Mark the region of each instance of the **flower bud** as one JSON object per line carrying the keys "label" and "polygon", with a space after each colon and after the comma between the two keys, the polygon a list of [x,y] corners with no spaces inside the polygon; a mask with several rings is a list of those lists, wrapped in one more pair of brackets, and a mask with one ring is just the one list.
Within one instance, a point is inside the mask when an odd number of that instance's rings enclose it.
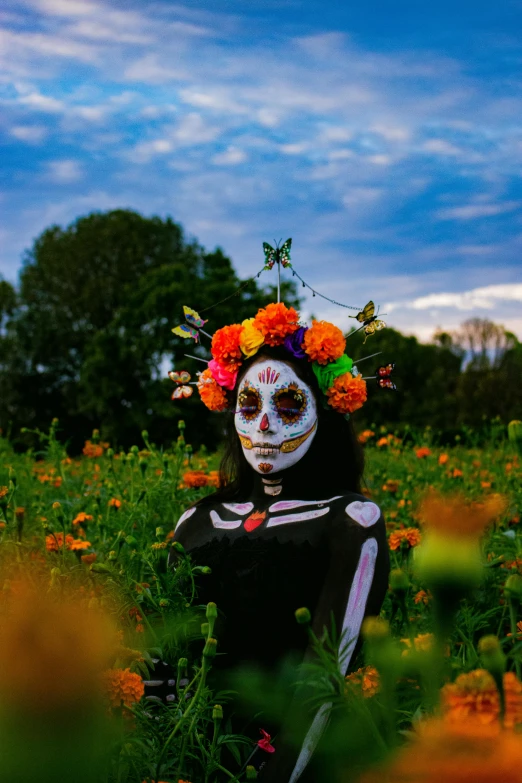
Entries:
{"label": "flower bud", "polygon": [[504,590],[509,598],[520,603],[522,602],[522,576],[516,573],[510,575],[507,579],[505,583]]}
{"label": "flower bud", "polygon": [[169,602],[170,603],[168,599],[162,598],[161,600],[160,598],[159,605],[160,607],[165,608],[169,606]]}
{"label": "flower bud", "polygon": [[478,651],[481,657],[484,667],[495,677],[502,676],[505,670],[506,660],[497,636],[491,635],[486,635],[479,640],[478,647]]}
{"label": "flower bud", "polygon": [[92,441],[95,445],[96,444],[99,442],[100,438],[100,433],[99,429],[94,429],[92,432]]}
{"label": "flower bud", "polygon": [[390,629],[388,621],[378,616],[371,616],[366,618],[363,622],[361,630],[363,637],[366,641],[377,642],[388,638],[390,634]]}
{"label": "flower bud", "polygon": [[390,571],[389,582],[390,590],[394,593],[400,596],[404,596],[408,591],[410,584],[409,578],[406,572],[401,569],[394,569]]}
{"label": "flower bud", "polygon": [[177,552],[181,554],[185,554],[185,550],[183,546],[180,542],[176,541],[175,540],[172,544],[172,549]]}
{"label": "flower bud", "polygon": [[137,455],[139,454],[139,449],[137,445],[133,445],[130,449],[130,453]]}
{"label": "flower bud", "polygon": [[210,624],[207,622],[201,624],[201,632],[202,636],[207,637],[209,634]]}
{"label": "flower bud", "polygon": [[160,526],[158,526],[157,528],[156,526],[155,534],[157,538],[163,538],[165,533],[164,532],[164,528]]}
{"label": "flower bud", "polygon": [[217,607],[215,603],[210,601],[207,605],[206,610],[206,617],[209,621],[217,618],[218,614]]}
{"label": "flower bud", "polygon": [[139,467],[143,477],[145,475],[148,467],[148,463],[146,459],[140,457],[139,462]]}
{"label": "flower bud", "polygon": [[178,423],[178,429],[181,433],[184,430],[186,426],[184,420],[180,420]]}
{"label": "flower bud", "polygon": [[203,657],[207,659],[212,659],[215,657],[217,650],[217,640],[211,637],[206,640],[206,643],[203,652]]}
{"label": "flower bud", "polygon": [[298,624],[308,625],[311,621],[311,615],[309,610],[305,607],[301,607],[295,611],[295,617]]}
{"label": "flower bud", "polygon": [[129,546],[134,546],[138,543],[136,538],[132,535],[128,535],[125,539],[125,543]]}
{"label": "flower bud", "polygon": [[114,457],[114,451],[112,448],[108,448],[106,452],[106,456],[110,459],[112,460]]}
{"label": "flower bud", "polygon": [[214,705],[212,713],[212,717],[214,721],[221,721],[223,718],[223,710],[222,705],[217,704],[219,705]]}
{"label": "flower bud", "polygon": [[53,511],[54,510],[58,510],[62,507],[61,506],[60,502],[56,501],[52,504]]}
{"label": "flower bud", "polygon": [[147,430],[142,430],[141,435],[143,440],[146,441],[148,440],[149,436],[149,434]]}
{"label": "flower bud", "polygon": [[246,780],[253,780],[257,779],[257,772],[255,768],[251,765],[247,765],[246,770]]}
{"label": "flower bud", "polygon": [[508,437],[509,441],[517,443],[522,442],[522,421],[518,420],[512,420],[508,425]]}

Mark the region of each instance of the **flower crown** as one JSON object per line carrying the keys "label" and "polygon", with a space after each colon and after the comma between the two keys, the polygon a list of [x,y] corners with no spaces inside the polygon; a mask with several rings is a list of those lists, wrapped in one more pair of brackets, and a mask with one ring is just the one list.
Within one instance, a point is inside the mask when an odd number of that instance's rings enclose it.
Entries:
{"label": "flower crown", "polygon": [[341,414],[350,414],[362,407],[367,398],[366,382],[353,366],[353,360],[345,354],[346,341],[341,329],[326,321],[313,321],[310,327],[300,325],[298,312],[292,307],[288,308],[282,303],[272,303],[259,310],[256,316],[240,323],[223,327],[213,334],[211,347],[212,359],[208,364],[208,368],[201,373],[197,385],[201,399],[209,410],[222,411],[234,405],[231,393],[235,388],[239,369],[244,360],[252,357],[264,346],[283,346],[292,358],[310,361],[320,389],[326,398],[326,404]]}

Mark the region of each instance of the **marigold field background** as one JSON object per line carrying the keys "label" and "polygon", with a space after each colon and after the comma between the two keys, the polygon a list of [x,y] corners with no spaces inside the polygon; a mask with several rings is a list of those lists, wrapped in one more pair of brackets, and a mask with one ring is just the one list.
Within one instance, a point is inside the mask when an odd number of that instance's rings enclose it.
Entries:
{"label": "marigold field background", "polygon": [[[141,443],[117,454],[95,431],[85,443],[82,456],[70,458],[61,442],[59,421],[54,420],[48,432],[32,432],[34,450],[18,455],[7,440],[0,440],[0,490],[2,591],[0,633],[0,725],[8,741],[1,750],[3,770],[22,780],[56,780],[59,775],[87,781],[210,781],[254,779],[256,772],[248,762],[258,738],[256,726],[234,735],[229,694],[211,692],[211,667],[216,648],[213,632],[216,607],[198,607],[197,581],[206,577],[179,548],[176,569],[166,568],[174,527],[182,511],[217,484],[219,454],[192,451],[183,421],[178,422],[179,436],[168,450],[157,449],[144,431]],[[316,641],[317,658],[302,674],[314,686],[314,704],[333,702],[332,731],[320,754],[327,780],[383,780],[382,771],[372,772],[375,763],[384,762],[391,781],[410,771],[413,780],[430,781],[443,774],[456,782],[464,769],[472,770],[481,747],[480,780],[520,780],[521,743],[516,726],[522,722],[522,612],[522,558],[519,529],[522,502],[521,425],[492,422],[480,431],[466,430],[452,446],[439,446],[439,435],[430,428],[396,434],[377,428],[360,432],[367,460],[365,493],[382,507],[386,518],[393,569],[382,618],[366,623],[363,648],[345,682],[336,671],[333,636]],[[277,713],[277,688],[289,684],[283,671],[277,683],[244,677],[235,684],[254,712]],[[167,706],[145,700],[142,677],[147,678],[154,658],[172,666],[175,694]],[[506,777],[495,776],[507,764]]]}

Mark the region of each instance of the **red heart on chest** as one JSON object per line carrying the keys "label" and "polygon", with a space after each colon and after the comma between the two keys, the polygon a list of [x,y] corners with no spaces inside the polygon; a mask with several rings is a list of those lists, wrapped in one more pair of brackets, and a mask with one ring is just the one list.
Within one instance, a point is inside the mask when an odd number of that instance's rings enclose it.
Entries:
{"label": "red heart on chest", "polygon": [[244,521],[244,528],[247,532],[251,532],[261,525],[266,517],[266,512],[255,511]]}

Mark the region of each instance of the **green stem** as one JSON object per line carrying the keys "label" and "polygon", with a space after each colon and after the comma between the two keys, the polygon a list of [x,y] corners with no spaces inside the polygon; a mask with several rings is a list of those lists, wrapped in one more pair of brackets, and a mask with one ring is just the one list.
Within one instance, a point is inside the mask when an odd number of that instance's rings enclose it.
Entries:
{"label": "green stem", "polygon": [[[513,645],[516,645],[518,631],[517,624],[517,615],[515,602],[510,596],[508,599],[509,609],[510,623]],[[521,665],[519,660],[515,658],[515,667],[518,680],[521,678]]]}

